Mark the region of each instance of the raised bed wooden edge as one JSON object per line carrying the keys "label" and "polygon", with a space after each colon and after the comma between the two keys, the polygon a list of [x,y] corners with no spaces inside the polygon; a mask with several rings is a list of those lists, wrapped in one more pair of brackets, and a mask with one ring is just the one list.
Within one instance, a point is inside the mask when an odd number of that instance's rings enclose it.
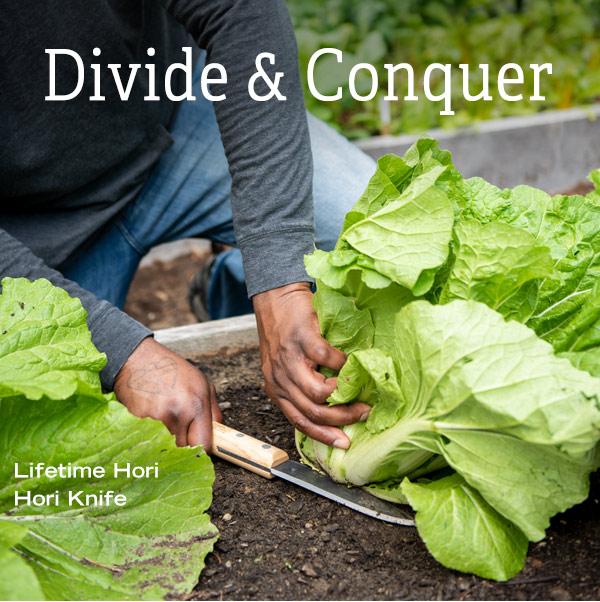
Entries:
{"label": "raised bed wooden edge", "polygon": [[242,316],[159,330],[155,331],[155,340],[177,353],[185,357],[201,355],[212,355],[222,353],[234,353],[258,346],[258,334],[254,313]]}

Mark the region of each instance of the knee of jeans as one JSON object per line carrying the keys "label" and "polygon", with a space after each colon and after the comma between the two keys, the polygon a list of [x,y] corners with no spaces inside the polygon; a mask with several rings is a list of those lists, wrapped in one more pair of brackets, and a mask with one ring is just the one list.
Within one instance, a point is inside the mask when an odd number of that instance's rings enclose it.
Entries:
{"label": "knee of jeans", "polygon": [[332,249],[341,230],[345,215],[352,207],[364,191],[376,168],[376,164],[374,160],[331,128],[313,116],[309,116],[314,167],[313,193],[315,204],[315,222],[317,247],[324,250]]}
{"label": "knee of jeans", "polygon": [[333,159],[336,164],[344,165],[349,172],[349,176],[354,179],[363,180],[371,176],[376,166],[376,161],[334,129],[308,112],[308,121],[313,157],[318,166],[323,158]]}
{"label": "knee of jeans", "polygon": [[329,252],[333,250],[337,242],[337,239],[340,233],[336,231],[337,232],[326,233],[329,235],[322,238],[315,236],[315,246],[320,250]]}

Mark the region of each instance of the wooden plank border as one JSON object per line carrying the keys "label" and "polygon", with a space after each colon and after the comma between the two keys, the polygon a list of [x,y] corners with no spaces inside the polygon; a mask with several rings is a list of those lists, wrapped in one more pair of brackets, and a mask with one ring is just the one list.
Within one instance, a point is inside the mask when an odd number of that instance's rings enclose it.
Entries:
{"label": "wooden plank border", "polygon": [[160,343],[177,353],[185,357],[193,355],[214,355],[220,353],[233,353],[258,346],[258,337],[255,314],[248,315],[183,326],[157,330],[154,338]]}

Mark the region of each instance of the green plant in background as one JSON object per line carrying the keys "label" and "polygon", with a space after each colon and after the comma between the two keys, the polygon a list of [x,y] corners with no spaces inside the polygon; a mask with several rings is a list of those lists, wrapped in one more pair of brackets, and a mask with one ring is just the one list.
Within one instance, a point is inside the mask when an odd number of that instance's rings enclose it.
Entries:
{"label": "green plant in background", "polygon": [[373,406],[367,421],[342,428],[352,442],[348,450],[334,449],[297,433],[297,446],[306,461],[339,482],[365,487],[373,494],[395,502],[408,503],[415,509],[418,530],[434,557],[446,566],[497,580],[507,580],[523,567],[528,542],[543,539],[551,517],[584,500],[589,493],[589,474],[600,465],[600,311],[600,169],[589,176],[597,188],[587,196],[552,196],[526,185],[502,191],[479,178],[464,180],[434,139],[421,139],[401,158],[391,154],[382,158],[364,193],[346,217],[336,248],[330,252],[316,251],[305,259],[308,273],[318,281],[314,302],[323,334],[334,345],[349,354],[329,403],[338,404],[359,400]]}
{"label": "green plant in background", "polygon": [[[45,280],[5,279],[0,297],[0,443],[0,597],[5,600],[60,599],[159,599],[187,594],[193,587],[218,534],[205,512],[211,504],[214,475],[210,458],[198,448],[176,448],[174,439],[160,422],[133,417],[113,396],[102,394],[98,374],[107,359],[93,347],[81,303]],[[19,475],[27,474],[30,464],[51,466],[104,467],[105,477],[50,478],[44,475],[15,478],[15,463],[20,464]],[[69,492],[81,491],[80,500],[109,491],[126,496],[125,506],[69,504]],[[113,475],[115,462],[121,468],[128,466],[157,466],[158,478],[136,478],[123,472]],[[21,504],[15,506],[15,491],[20,495],[51,496],[49,505]]]}
{"label": "green plant in background", "polygon": [[[357,102],[345,91],[342,101],[324,102],[316,100],[305,85],[305,98],[309,110],[352,139],[382,133],[420,132],[433,127],[456,127],[490,118],[528,113],[550,108],[566,108],[596,101],[600,96],[600,2],[596,0],[508,0],[476,2],[472,0],[320,0],[286,0],[295,26],[302,73],[305,79],[309,59],[317,49],[332,46],[343,51],[345,60],[341,65],[332,56],[319,58],[315,74],[318,90],[330,95],[340,86],[347,86],[349,71],[355,63],[366,62],[379,67],[381,93],[371,101]],[[398,73],[396,84],[401,101],[390,103],[391,120],[382,119],[380,101],[388,88],[383,63],[403,63],[413,64],[417,80],[422,77],[427,66],[434,62],[471,65],[473,94],[478,90],[478,64],[490,64],[490,82],[494,81],[501,65],[514,62],[525,68],[532,63],[553,63],[553,75],[542,80],[541,94],[547,96],[544,102],[531,102],[533,79],[525,77],[522,101],[508,102],[496,96],[494,100],[469,102],[463,99],[461,78],[453,77],[453,102],[456,115],[440,116],[440,103],[429,102],[421,93],[418,101],[403,101],[402,97],[406,92],[405,79]],[[365,72],[357,82],[359,91],[371,88]]]}

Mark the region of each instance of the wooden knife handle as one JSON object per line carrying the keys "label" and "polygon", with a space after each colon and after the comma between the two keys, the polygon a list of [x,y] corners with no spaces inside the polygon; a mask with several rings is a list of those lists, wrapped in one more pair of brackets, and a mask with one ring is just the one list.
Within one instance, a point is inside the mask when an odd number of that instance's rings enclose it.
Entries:
{"label": "wooden knife handle", "polygon": [[213,454],[228,461],[269,479],[273,477],[269,469],[289,459],[288,455],[285,451],[240,432],[221,423],[213,422]]}

